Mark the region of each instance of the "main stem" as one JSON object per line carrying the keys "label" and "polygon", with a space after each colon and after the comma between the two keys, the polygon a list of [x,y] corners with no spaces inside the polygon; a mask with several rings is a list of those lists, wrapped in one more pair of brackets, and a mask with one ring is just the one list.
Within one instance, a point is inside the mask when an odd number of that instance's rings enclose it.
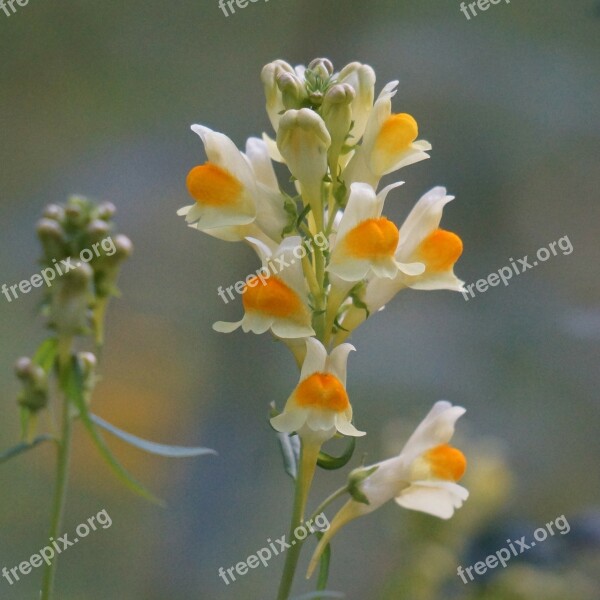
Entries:
{"label": "main stem", "polygon": [[290,547],[287,552],[285,564],[280,584],[277,600],[288,600],[302,547],[302,541],[295,538],[295,529],[304,524],[306,502],[316,467],[317,459],[321,444],[307,444],[303,441],[301,452],[299,470],[296,481],[294,503],[289,536]]}
{"label": "main stem", "polygon": [[[59,387],[62,393],[62,426],[61,437],[58,448],[56,476],[53,505],[49,537],[56,539],[61,531],[67,491],[70,457],[71,452],[72,424],[69,402],[64,390],[65,379],[67,375],[71,358],[71,339],[59,340],[58,364],[59,378]],[[40,600],[52,600],[58,556],[55,556],[51,563],[45,565]]]}

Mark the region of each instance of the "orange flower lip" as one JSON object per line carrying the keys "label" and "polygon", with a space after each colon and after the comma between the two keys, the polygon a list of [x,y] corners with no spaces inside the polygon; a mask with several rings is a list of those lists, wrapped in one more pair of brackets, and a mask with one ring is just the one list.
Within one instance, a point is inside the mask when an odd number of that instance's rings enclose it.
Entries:
{"label": "orange flower lip", "polygon": [[455,482],[461,479],[466,470],[467,462],[463,453],[459,450],[447,444],[443,444],[429,450],[424,455],[429,464],[433,474],[438,478]]}
{"label": "orange flower lip", "polygon": [[288,286],[276,276],[271,275],[268,279],[259,280],[259,277],[252,277],[245,286],[242,298],[243,304],[246,311],[255,311],[281,318],[290,318],[304,315],[305,309],[297,293]]}
{"label": "orange flower lip", "polygon": [[463,243],[459,236],[451,232],[440,229],[437,229],[421,242],[417,250],[417,255],[418,259],[426,264],[427,270],[439,272],[451,269],[462,253],[463,249]]}
{"label": "orange flower lip", "polygon": [[197,166],[191,169],[187,177],[186,182],[187,187],[190,194],[199,204],[214,207],[225,207],[235,205],[242,194],[243,186],[241,182],[228,171],[213,163],[208,162],[203,165]]}
{"label": "orange flower lip", "polygon": [[346,410],[350,405],[347,393],[343,385],[338,378],[329,373],[314,373],[301,382],[296,389],[295,396],[296,403],[302,407],[318,408],[338,412]]}
{"label": "orange flower lip", "polygon": [[354,258],[365,259],[375,259],[393,256],[397,248],[399,240],[399,232],[397,226],[386,217],[368,219],[362,222],[348,232],[343,241],[343,245],[346,252]]}
{"label": "orange flower lip", "polygon": [[376,149],[385,154],[394,155],[408,148],[416,139],[418,135],[418,126],[416,120],[410,115],[406,113],[391,114],[383,124],[377,137],[376,142]]}

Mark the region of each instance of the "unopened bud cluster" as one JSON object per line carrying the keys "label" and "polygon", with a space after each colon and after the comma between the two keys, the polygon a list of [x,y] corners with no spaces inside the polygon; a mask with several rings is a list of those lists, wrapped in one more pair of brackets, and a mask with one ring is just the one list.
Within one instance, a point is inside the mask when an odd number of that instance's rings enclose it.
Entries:
{"label": "unopened bud cluster", "polygon": [[41,262],[44,267],[58,271],[60,277],[48,288],[46,301],[48,309],[49,324],[61,334],[70,336],[88,332],[91,315],[106,303],[109,297],[117,293],[116,282],[123,260],[130,256],[133,246],[128,237],[115,233],[113,219],[115,208],[111,202],[96,203],[81,196],[73,196],[63,205],[49,204],[37,224],[37,232],[43,251]]}

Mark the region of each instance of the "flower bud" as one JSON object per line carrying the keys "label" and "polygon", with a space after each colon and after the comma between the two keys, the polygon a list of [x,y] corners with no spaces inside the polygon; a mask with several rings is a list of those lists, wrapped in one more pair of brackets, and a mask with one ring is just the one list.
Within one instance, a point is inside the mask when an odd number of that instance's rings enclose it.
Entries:
{"label": "flower bud", "polygon": [[277,79],[280,74],[287,73],[295,75],[294,69],[287,63],[281,60],[277,60],[264,66],[261,73],[261,78],[264,88],[266,100],[266,109],[270,120],[275,131],[278,130],[279,123],[281,116],[281,112],[285,110],[281,92],[277,84]]}
{"label": "flower bud", "polygon": [[99,204],[97,208],[97,215],[96,213],[97,218],[107,221],[111,219],[116,213],[116,208],[114,204],[108,201],[106,201]]}
{"label": "flower bud", "polygon": [[86,229],[86,232],[89,238],[89,243],[97,242],[105,238],[108,234],[110,230],[109,224],[104,220],[99,219],[95,219],[89,223]]}
{"label": "flower bud", "polygon": [[66,256],[67,246],[65,232],[58,221],[48,218],[41,218],[36,225],[36,230],[44,252],[45,258],[49,261],[54,258],[58,259]]}
{"label": "flower bud", "polygon": [[327,171],[327,152],[331,144],[331,137],[322,118],[315,112],[306,108],[298,110],[288,110],[281,119],[277,137],[277,145],[280,152],[293,176],[299,181],[305,198],[309,202],[320,202],[321,183]]}
{"label": "flower bud", "polygon": [[373,106],[374,96],[374,89],[376,78],[375,73],[371,67],[357,62],[353,62],[345,66],[339,74],[337,81],[338,84],[345,83],[350,85],[355,90],[356,94],[351,106],[352,114],[352,119],[354,123],[351,133],[352,142],[355,143],[359,141],[365,131],[367,120]]}
{"label": "flower bud", "polygon": [[313,73],[318,76],[323,80],[329,79],[333,73],[334,69],[332,62],[328,59],[324,58],[316,58],[308,65],[308,69]]}
{"label": "flower bud", "polygon": [[[133,245],[130,239],[124,235],[120,234],[112,238],[112,247],[97,259],[94,264],[95,272],[95,291],[98,299],[106,298],[117,293],[116,283],[121,267],[121,263],[131,255],[133,251]],[[108,254],[109,250],[112,253]]]}
{"label": "flower bud", "polygon": [[57,280],[52,289],[49,319],[51,325],[60,335],[71,336],[86,332],[89,319],[89,309],[92,298],[92,282],[94,273],[90,265],[86,263],[82,263]]}
{"label": "flower bud", "polygon": [[280,90],[283,104],[286,109],[296,109],[301,107],[306,97],[306,91],[303,83],[295,74],[283,71],[277,76],[277,85]]}
{"label": "flower bud", "polygon": [[351,105],[356,95],[354,89],[348,84],[335,84],[329,88],[324,97],[320,112],[331,136],[330,163],[334,168],[337,163],[337,161],[349,133],[352,122],[352,114]]}
{"label": "flower bud", "polygon": [[50,204],[45,207],[43,214],[43,217],[57,221],[61,222],[64,218],[64,209],[60,205],[54,204]]}
{"label": "flower bud", "polygon": [[91,393],[96,383],[96,374],[97,360],[95,354],[88,352],[81,352],[77,354],[77,360],[81,370],[83,381],[84,394],[88,394]]}
{"label": "flower bud", "polygon": [[22,357],[15,363],[15,373],[22,383],[23,387],[18,397],[18,403],[32,412],[36,412],[42,409],[47,405],[48,395],[47,377],[45,372],[40,366],[36,365],[27,357]]}

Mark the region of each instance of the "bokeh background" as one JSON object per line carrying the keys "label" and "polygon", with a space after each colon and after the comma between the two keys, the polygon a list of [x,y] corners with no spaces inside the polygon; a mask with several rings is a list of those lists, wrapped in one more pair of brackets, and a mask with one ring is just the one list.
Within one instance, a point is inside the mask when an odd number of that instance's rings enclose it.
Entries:
{"label": "bokeh background", "polygon": [[[338,68],[355,59],[373,65],[380,89],[389,79],[401,80],[394,109],[416,116],[422,137],[433,143],[432,158],[401,172],[405,185],[387,202],[388,217],[401,220],[422,192],[443,184],[458,198],[445,211],[443,226],[460,233],[466,249],[456,271],[468,284],[566,235],[575,249],[467,302],[460,294],[405,292],[352,336],[358,351],[350,357],[349,388],[357,424],[370,432],[359,444],[353,465],[390,456],[436,399],[446,398],[469,409],[459,426],[459,441],[470,460],[471,499],[450,524],[408,513],[391,504],[342,531],[334,545],[330,589],[345,591],[350,599],[598,599],[599,469],[598,343],[600,336],[598,257],[598,85],[600,8],[595,0],[517,0],[496,5],[467,22],[456,0],[261,0],[226,18],[213,0],[100,2],[32,0],[9,18],[0,11],[0,283],[14,284],[36,272],[39,251],[33,227],[45,204],[79,193],[116,203],[120,229],[134,240],[135,252],[119,280],[123,296],[111,304],[100,384],[93,400],[95,412],[122,428],[161,442],[215,447],[219,456],[175,462],[145,455],[111,438],[111,447],[137,476],[169,502],[166,511],[149,504],[120,487],[80,430],[77,434],[65,533],[103,508],[112,516],[112,528],[94,534],[62,557],[56,597],[62,600],[272,599],[284,561],[280,558],[226,588],[217,574],[286,532],[292,491],[266,418],[268,402],[283,403],[298,378],[291,356],[265,336],[215,334],[212,322],[239,318],[240,301],[224,305],[215,292],[258,268],[250,250],[188,230],[174,212],[188,201],[183,181],[189,168],[205,160],[201,144],[188,126],[197,121],[230,135],[241,148],[246,138],[269,130],[259,76],[262,65],[276,58],[302,63],[327,55]],[[46,544],[52,485],[50,449],[42,447],[0,467],[0,566],[15,566]],[[14,359],[32,353],[44,335],[38,312],[40,289],[10,303],[0,296],[0,449],[18,440]],[[573,528],[480,582],[464,586],[455,575],[458,563],[466,566],[564,513]],[[37,598],[41,573],[35,572],[13,587],[0,579],[0,599]],[[318,474],[312,505],[344,481],[346,472]],[[297,594],[312,588],[298,577]]]}

